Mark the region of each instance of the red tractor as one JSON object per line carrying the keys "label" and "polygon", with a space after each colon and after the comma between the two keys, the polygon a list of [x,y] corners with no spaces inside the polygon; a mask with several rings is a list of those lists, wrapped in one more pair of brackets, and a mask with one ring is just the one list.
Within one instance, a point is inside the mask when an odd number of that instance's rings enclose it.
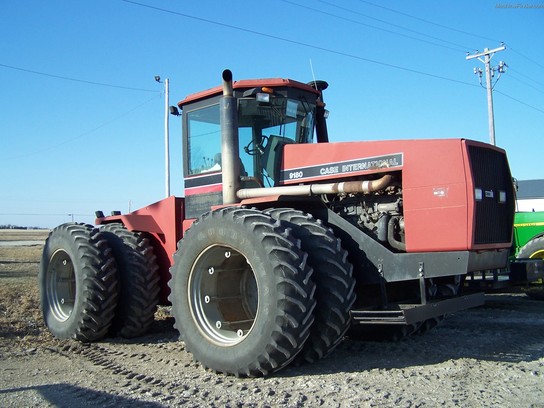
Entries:
{"label": "red tractor", "polygon": [[292,361],[312,362],[329,354],[346,335],[356,338],[394,338],[430,329],[446,314],[483,303],[483,294],[461,295],[460,290],[467,272],[505,267],[511,243],[514,208],[513,185],[505,151],[490,145],[463,139],[382,141],[329,143],[322,93],[328,84],[320,80],[307,84],[285,79],[241,80],[233,83],[231,71],[223,72],[223,86],[188,96],[170,110],[175,114],[182,110],[185,198],[172,196],[126,215],[115,211],[108,217],[98,210],[96,226],[70,223],[54,228],[46,242],[40,269],[41,302],[45,321],[54,336],[92,342],[106,335],[140,336],[150,327],[158,303],[169,304],[182,341],[197,360],[214,371],[243,376],[262,376],[281,369]]}

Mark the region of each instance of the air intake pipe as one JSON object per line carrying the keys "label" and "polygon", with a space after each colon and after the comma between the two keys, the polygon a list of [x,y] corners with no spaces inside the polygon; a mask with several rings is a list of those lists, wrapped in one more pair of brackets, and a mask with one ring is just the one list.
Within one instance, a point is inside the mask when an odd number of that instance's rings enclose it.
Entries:
{"label": "air intake pipe", "polygon": [[233,204],[239,201],[236,193],[240,187],[239,181],[240,175],[239,149],[237,113],[237,100],[233,95],[232,76],[232,72],[227,69],[222,72],[223,86],[223,95],[220,101],[221,146],[222,188],[223,204]]}
{"label": "air intake pipe", "polygon": [[278,195],[297,196],[306,196],[326,194],[353,193],[360,193],[367,194],[382,190],[390,185],[393,179],[392,175],[387,174],[376,180],[356,181],[321,184],[301,185],[291,186],[284,186],[265,188],[260,188],[244,189],[238,190],[237,195],[238,199],[246,199]]}

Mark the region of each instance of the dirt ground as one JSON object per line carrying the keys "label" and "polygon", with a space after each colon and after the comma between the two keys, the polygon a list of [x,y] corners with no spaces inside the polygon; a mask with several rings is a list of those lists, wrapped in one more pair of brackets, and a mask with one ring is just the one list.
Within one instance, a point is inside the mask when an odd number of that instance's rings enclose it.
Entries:
{"label": "dirt ground", "polygon": [[435,329],[426,334],[390,343],[344,341],[332,355],[316,364],[287,368],[268,378],[243,379],[211,373],[195,363],[178,340],[168,308],[160,307],[149,335],[133,340],[110,338],[88,345],[72,341],[60,341],[53,338],[44,326],[40,313],[37,274],[43,241],[48,232],[0,230],[0,407],[167,407],[171,406],[250,407],[361,407],[544,407],[544,302],[532,300],[522,293],[486,295],[486,306],[450,315]]}

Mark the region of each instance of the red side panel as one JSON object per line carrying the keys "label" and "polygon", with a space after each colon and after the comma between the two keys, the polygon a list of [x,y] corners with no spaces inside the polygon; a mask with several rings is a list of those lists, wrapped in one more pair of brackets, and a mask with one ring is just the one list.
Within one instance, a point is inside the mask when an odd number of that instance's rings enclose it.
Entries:
{"label": "red side panel", "polygon": [[427,141],[411,148],[406,145],[406,163],[411,163],[405,167],[403,174],[405,226],[407,233],[407,250],[411,252],[454,250],[465,250],[470,249],[472,241],[472,223],[473,211],[472,206],[473,198],[467,196],[467,177],[461,140],[441,140],[439,141]]}
{"label": "red side panel", "polygon": [[[304,145],[288,145],[284,147],[282,183],[286,185],[344,180],[370,174],[396,171],[400,172],[402,180],[407,252],[442,251],[477,249],[473,244],[474,213],[474,188],[466,151],[466,141],[462,139],[445,139],[443,140],[409,140],[337,143]],[[508,247],[508,243],[494,245],[495,248]]]}
{"label": "red side panel", "polygon": [[184,218],[184,199],[172,196],[125,215],[112,216],[96,219],[97,225],[115,222],[120,222],[124,224],[129,231],[147,232],[152,241],[154,252],[157,257],[161,279],[161,301],[166,304],[169,291],[167,284],[171,276],[169,270],[173,262],[173,255],[177,248],[177,243],[182,237],[183,230],[182,225]]}

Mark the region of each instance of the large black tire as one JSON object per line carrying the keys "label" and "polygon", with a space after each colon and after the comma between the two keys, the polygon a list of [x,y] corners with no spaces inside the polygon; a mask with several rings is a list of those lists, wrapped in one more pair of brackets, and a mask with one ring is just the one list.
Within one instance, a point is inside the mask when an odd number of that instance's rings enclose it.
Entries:
{"label": "large black tire", "polygon": [[315,285],[311,279],[312,270],[306,263],[307,256],[299,247],[299,242],[278,222],[259,211],[241,208],[226,208],[207,213],[194,223],[179,243],[171,270],[172,278],[169,284],[171,288],[172,313],[181,339],[196,360],[214,371],[243,376],[262,376],[281,369],[294,359],[308,337],[313,319]]}
{"label": "large black tire", "polygon": [[129,231],[120,223],[105,224],[101,229],[109,244],[112,249],[117,265],[119,284],[119,301],[110,330],[111,334],[131,338],[145,334],[153,322],[158,302],[159,282],[158,267],[154,253],[148,239],[142,233]]}
{"label": "large black tire", "polygon": [[61,339],[73,338],[85,342],[89,342],[101,339],[108,331],[113,319],[118,297],[118,286],[116,266],[109,245],[101,232],[90,225],[68,223],[57,227],[51,232],[45,244],[40,265],[39,280],[42,313],[46,324],[53,335]]}
{"label": "large black tire", "polygon": [[330,354],[342,340],[351,323],[350,310],[355,300],[353,271],[353,267],[347,260],[348,253],[341,246],[341,242],[334,234],[331,229],[324,226],[321,221],[306,213],[288,208],[269,209],[265,213],[270,215],[274,219],[280,220],[284,225],[292,230],[293,236],[301,241],[301,247],[308,255],[308,263],[314,270],[312,278],[316,285],[316,301],[315,320],[311,330],[310,335],[301,352],[296,358],[296,362],[314,362]]}
{"label": "large black tire", "polygon": [[520,250],[517,256],[519,258],[542,259],[544,259],[544,235],[533,239],[526,243]]}
{"label": "large black tire", "polygon": [[[524,245],[520,250],[517,256],[519,258],[544,259],[544,236],[540,236],[531,240]],[[530,297],[536,300],[544,300],[544,288],[542,280],[540,280],[525,289],[525,293]]]}

